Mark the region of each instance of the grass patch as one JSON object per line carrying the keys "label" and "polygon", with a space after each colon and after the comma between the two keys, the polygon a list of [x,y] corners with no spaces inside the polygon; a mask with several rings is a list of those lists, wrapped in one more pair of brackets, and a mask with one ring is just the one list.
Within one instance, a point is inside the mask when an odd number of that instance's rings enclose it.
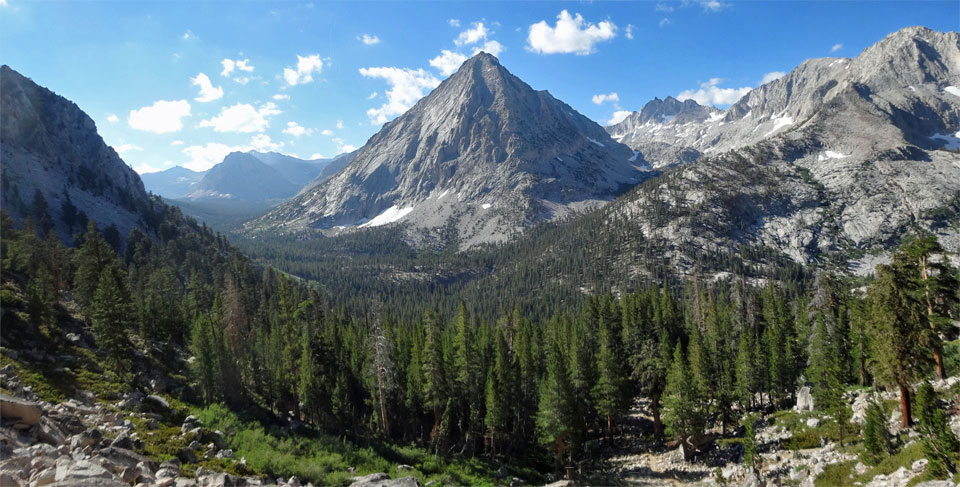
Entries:
{"label": "grass patch", "polygon": [[[258,422],[242,420],[238,415],[221,405],[213,405],[194,411],[204,426],[210,429],[223,431],[228,443],[238,458],[243,457],[251,468],[274,477],[297,476],[302,481],[327,486],[348,486],[350,477],[370,473],[385,472],[394,477],[415,476],[423,483],[435,480],[461,485],[494,485],[493,467],[476,458],[461,458],[449,459],[439,458],[423,449],[411,446],[397,446],[378,443],[360,446],[347,439],[318,433],[314,431],[298,432],[295,436],[277,427],[266,427]],[[540,478],[534,470],[515,470],[518,475],[531,479]],[[410,465],[414,470],[399,472],[395,467],[400,464]]]}

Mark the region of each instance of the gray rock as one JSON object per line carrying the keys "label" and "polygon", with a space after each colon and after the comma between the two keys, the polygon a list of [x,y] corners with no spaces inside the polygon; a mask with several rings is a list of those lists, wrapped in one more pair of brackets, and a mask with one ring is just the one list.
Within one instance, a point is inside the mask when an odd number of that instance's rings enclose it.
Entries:
{"label": "gray rock", "polygon": [[176,457],[183,462],[188,464],[197,463],[198,459],[195,452],[191,448],[185,447],[180,449]]}
{"label": "gray rock", "polygon": [[810,386],[804,386],[797,392],[797,396],[795,408],[798,411],[814,411],[814,401],[812,396]]}
{"label": "gray rock", "polygon": [[5,394],[0,394],[0,416],[6,420],[11,419],[16,419],[19,423],[31,426],[38,423],[42,415],[42,409],[38,404],[9,396]]}

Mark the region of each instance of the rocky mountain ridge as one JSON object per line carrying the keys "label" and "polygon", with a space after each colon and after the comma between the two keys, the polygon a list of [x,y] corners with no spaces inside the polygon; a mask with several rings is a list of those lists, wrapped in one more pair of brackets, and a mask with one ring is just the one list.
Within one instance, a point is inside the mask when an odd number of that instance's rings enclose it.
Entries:
{"label": "rocky mountain ridge", "polygon": [[97,133],[95,122],[72,102],[35,83],[4,64],[0,69],[0,150],[3,208],[17,221],[34,215],[35,195],[42,195],[51,227],[62,240],[70,241],[74,232],[82,230],[83,216],[95,220],[101,228],[115,225],[120,235],[126,236],[134,226],[144,228],[154,212],[155,201],[147,194],[139,177]]}

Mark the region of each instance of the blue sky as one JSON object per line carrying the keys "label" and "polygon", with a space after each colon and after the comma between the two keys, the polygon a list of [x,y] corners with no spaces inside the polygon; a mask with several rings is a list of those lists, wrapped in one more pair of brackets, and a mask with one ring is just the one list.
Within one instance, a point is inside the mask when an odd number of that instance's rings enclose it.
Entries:
{"label": "blue sky", "polygon": [[230,150],[275,150],[305,158],[333,155],[362,145],[387,120],[392,119],[445,78],[461,60],[480,49],[496,52],[504,66],[536,89],[544,89],[603,125],[619,111],[637,110],[655,96],[680,95],[724,107],[748,90],[810,58],[834,56],[852,57],[887,34],[905,26],[922,25],[938,30],[956,30],[960,24],[960,1],[852,2],[706,0],[670,2],[363,2],[161,2],[0,0],[0,61],[76,103],[94,119],[103,138],[140,172],[181,165],[201,171],[216,163]]}

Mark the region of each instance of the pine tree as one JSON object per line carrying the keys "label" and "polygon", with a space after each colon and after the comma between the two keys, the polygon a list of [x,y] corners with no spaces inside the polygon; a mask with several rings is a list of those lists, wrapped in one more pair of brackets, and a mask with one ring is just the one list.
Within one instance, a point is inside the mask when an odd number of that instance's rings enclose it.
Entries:
{"label": "pine tree", "polygon": [[757,449],[758,447],[756,439],[755,427],[754,423],[756,418],[752,413],[743,419],[744,432],[743,449],[744,447],[743,460],[743,464],[755,474],[758,474],[758,466],[760,458]]}
{"label": "pine tree", "polygon": [[672,365],[667,376],[667,384],[664,395],[664,421],[671,433],[677,437],[683,449],[685,459],[689,460],[692,456],[695,448],[692,439],[702,433],[706,426],[706,412],[703,406],[703,394],[679,343],[674,352]]}
{"label": "pine tree", "polygon": [[880,384],[898,387],[900,394],[901,424],[905,427],[912,425],[911,402],[911,384],[920,379],[932,368],[934,362],[929,347],[931,330],[926,322],[926,314],[918,298],[916,280],[912,279],[904,267],[902,258],[895,253],[893,265],[878,265],[876,279],[869,290],[871,308],[870,317],[870,334],[872,339],[874,356],[871,362],[873,373]]}
{"label": "pine tree", "polygon": [[434,417],[434,426],[431,432],[431,438],[435,438],[439,432],[440,424],[449,393],[447,382],[446,369],[444,362],[441,323],[432,310],[427,310],[423,322],[426,333],[422,357],[422,368],[424,380],[424,406],[433,411]]}
{"label": "pine tree", "polygon": [[547,356],[547,374],[540,388],[540,396],[539,407],[536,419],[540,439],[542,443],[555,446],[555,468],[558,472],[561,466],[571,438],[576,432],[576,424],[575,419],[576,411],[569,377],[559,337],[553,336]]}
{"label": "pine tree", "polygon": [[927,475],[934,478],[943,478],[956,474],[958,470],[960,442],[951,430],[946,411],[939,406],[937,396],[932,386],[929,382],[924,381],[919,387],[916,396],[916,405],[918,420],[918,425],[916,430],[920,435],[925,456],[928,460]]}
{"label": "pine tree", "polygon": [[202,396],[207,403],[212,403],[222,398],[219,372],[220,358],[217,354],[220,348],[215,345],[218,337],[214,329],[213,321],[209,315],[205,313],[196,316],[191,329],[190,349],[194,359],[191,367],[194,377],[197,382]]}
{"label": "pine tree", "polygon": [[886,425],[886,416],[883,407],[877,399],[876,395],[871,395],[865,413],[865,422],[863,430],[864,439],[863,442],[864,448],[863,459],[866,464],[871,465],[876,465],[893,451],[893,442],[892,437]]}
{"label": "pine tree", "polygon": [[900,248],[898,254],[903,260],[902,266],[910,269],[910,278],[917,281],[916,286],[922,294],[919,298],[926,309],[928,323],[934,333],[930,334],[930,344],[938,379],[943,380],[947,378],[943,357],[943,346],[939,334],[941,330],[949,329],[952,322],[949,316],[950,309],[957,303],[956,284],[954,280],[955,275],[946,260],[934,261],[932,257],[945,251],[934,235],[924,235],[907,240]]}
{"label": "pine tree", "polygon": [[107,357],[113,368],[118,371],[122,371],[126,369],[127,362],[132,353],[132,347],[127,334],[131,323],[130,318],[132,310],[117,268],[112,266],[103,269],[98,280],[98,285],[92,303],[92,332],[99,347],[106,352]]}
{"label": "pine tree", "polygon": [[511,397],[513,378],[511,367],[512,360],[503,332],[497,332],[493,366],[489,369],[485,390],[486,413],[485,422],[490,439],[490,454],[496,454],[498,445],[498,439],[507,432],[511,422]]}
{"label": "pine tree", "polygon": [[598,413],[606,418],[608,438],[612,438],[613,421],[626,411],[629,406],[629,392],[627,388],[625,364],[622,348],[622,340],[621,319],[615,309],[617,305],[608,294],[601,306],[601,317],[599,325],[599,344],[598,363],[599,379],[592,390],[595,401],[595,406]]}
{"label": "pine tree", "polygon": [[90,220],[83,238],[83,244],[75,254],[76,274],[74,280],[74,288],[76,299],[85,309],[89,309],[94,297],[102,271],[116,258],[115,253],[102,238],[97,230],[96,223]]}
{"label": "pine tree", "polygon": [[475,435],[482,433],[484,391],[479,360],[479,353],[467,310],[465,305],[461,300],[455,324],[455,334],[453,342],[455,381],[457,391],[458,405],[463,424],[461,428],[465,435],[465,448],[472,448]]}

